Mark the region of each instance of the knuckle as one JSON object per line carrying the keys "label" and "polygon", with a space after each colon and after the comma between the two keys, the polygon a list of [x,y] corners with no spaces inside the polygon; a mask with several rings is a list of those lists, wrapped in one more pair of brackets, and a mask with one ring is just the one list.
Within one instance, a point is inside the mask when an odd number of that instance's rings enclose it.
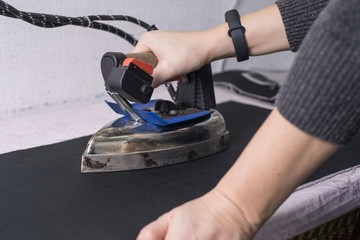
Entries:
{"label": "knuckle", "polygon": [[151,38],[153,34],[152,32],[146,32],[140,37],[140,41],[150,41]]}
{"label": "knuckle", "polygon": [[176,72],[176,67],[172,61],[165,60],[164,62],[163,60],[162,66],[162,70],[168,74],[166,75],[173,76]]}

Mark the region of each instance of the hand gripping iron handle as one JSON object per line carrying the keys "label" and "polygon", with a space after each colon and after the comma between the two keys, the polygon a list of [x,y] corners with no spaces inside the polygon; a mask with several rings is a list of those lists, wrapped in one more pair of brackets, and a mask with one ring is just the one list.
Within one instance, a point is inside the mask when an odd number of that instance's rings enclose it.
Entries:
{"label": "hand gripping iron handle", "polygon": [[117,94],[123,98],[134,102],[147,103],[150,99],[154,90],[151,86],[153,79],[151,75],[158,62],[156,56],[151,52],[133,53],[125,54],[117,52],[109,52],[104,54],[101,61],[101,68],[105,84],[106,90],[110,95]]}
{"label": "hand gripping iron handle", "polygon": [[136,59],[148,64],[153,68],[157,67],[158,61],[158,60],[155,54],[151,52],[131,53],[123,54],[125,53],[117,52],[108,52],[103,55],[101,62],[101,69],[105,82],[113,67],[118,67],[123,64],[124,60],[127,58],[131,58]]}
{"label": "hand gripping iron handle", "polygon": [[[184,102],[188,108],[189,107],[203,109],[207,110],[216,106],[212,75],[211,64],[207,64],[196,71],[187,74],[185,81],[178,82],[177,91],[175,91],[171,84],[167,82],[165,84],[174,102]],[[131,54],[127,54],[111,52],[107,52],[103,57],[101,62],[101,66],[106,88],[109,93],[114,93],[132,101],[135,101],[145,103],[150,100],[152,93],[151,84],[152,80],[151,73],[146,73],[144,78],[150,80],[144,87],[140,86],[135,87],[136,92],[134,93],[139,93],[139,89],[142,91],[141,94],[136,94],[130,93],[133,97],[120,91],[122,88],[117,88],[119,78],[114,78],[115,74],[111,79],[114,84],[110,84],[108,80],[109,76],[112,71],[120,73],[116,68],[121,67],[124,62],[129,62],[130,57],[136,57],[137,59],[141,58],[144,62],[142,62],[150,67],[151,71],[157,64],[157,57],[151,52]],[[151,94],[144,98],[136,97],[146,95],[145,93]],[[135,84],[131,81],[128,81],[131,86]],[[130,86],[130,90],[134,88]]]}

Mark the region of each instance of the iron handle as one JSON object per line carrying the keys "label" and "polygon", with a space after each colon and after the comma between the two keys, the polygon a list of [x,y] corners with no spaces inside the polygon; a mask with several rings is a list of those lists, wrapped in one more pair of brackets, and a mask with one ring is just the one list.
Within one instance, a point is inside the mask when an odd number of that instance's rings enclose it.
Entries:
{"label": "iron handle", "polygon": [[137,59],[141,61],[150,64],[154,69],[157,66],[158,62],[158,60],[155,54],[154,53],[149,51],[149,52],[130,53],[128,53],[124,55],[128,58],[133,58]]}

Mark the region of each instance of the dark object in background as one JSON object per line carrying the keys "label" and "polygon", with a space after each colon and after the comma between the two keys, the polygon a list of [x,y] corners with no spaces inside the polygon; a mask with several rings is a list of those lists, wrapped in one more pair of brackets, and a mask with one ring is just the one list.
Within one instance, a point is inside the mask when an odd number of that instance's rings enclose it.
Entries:
{"label": "dark object in background", "polygon": [[280,85],[276,82],[259,73],[248,71],[226,71],[213,76],[215,86],[224,87],[238,94],[254,98],[263,101],[273,103],[280,88]]}

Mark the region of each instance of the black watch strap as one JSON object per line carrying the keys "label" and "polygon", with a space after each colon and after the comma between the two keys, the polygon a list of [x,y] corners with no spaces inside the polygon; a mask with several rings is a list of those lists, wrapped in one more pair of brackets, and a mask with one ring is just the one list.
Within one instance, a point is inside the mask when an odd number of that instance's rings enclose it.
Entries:
{"label": "black watch strap", "polygon": [[229,29],[228,34],[232,39],[234,46],[236,54],[237,60],[238,62],[242,61],[247,60],[249,59],[249,55],[248,48],[246,42],[244,32],[245,34],[245,29],[241,24],[240,20],[240,16],[237,10],[233,9],[234,10],[227,11],[225,14],[225,19],[229,26]]}

